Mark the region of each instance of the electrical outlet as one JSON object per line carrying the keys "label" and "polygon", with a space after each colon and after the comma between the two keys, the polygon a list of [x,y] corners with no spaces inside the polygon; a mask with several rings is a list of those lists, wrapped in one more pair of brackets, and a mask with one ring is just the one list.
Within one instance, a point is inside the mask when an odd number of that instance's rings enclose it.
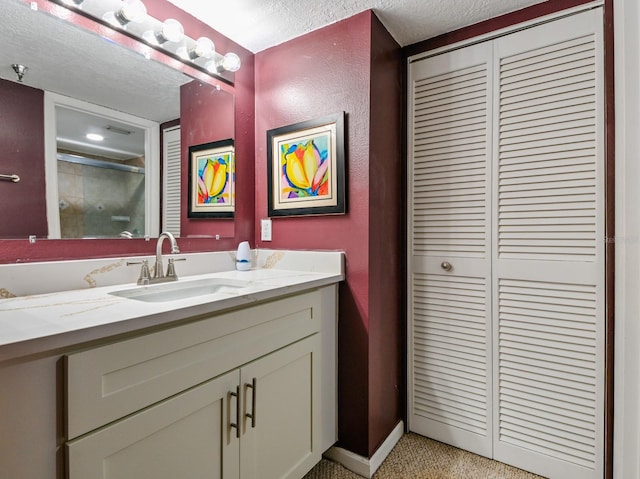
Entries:
{"label": "electrical outlet", "polygon": [[261,219],[261,240],[264,241],[272,241],[272,220],[270,219]]}

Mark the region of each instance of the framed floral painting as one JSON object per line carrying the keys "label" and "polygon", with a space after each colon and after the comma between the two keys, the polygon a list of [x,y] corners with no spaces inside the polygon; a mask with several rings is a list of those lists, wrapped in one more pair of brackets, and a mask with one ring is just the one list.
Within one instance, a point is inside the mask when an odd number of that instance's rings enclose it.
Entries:
{"label": "framed floral painting", "polygon": [[234,143],[233,139],[229,139],[189,147],[189,181],[188,218],[233,218],[235,209],[235,164]]}
{"label": "framed floral painting", "polygon": [[346,213],[345,190],[345,157],[344,134],[345,113],[341,112],[324,118],[307,121],[267,131],[268,183],[268,216],[296,216],[324,214],[342,214]]}

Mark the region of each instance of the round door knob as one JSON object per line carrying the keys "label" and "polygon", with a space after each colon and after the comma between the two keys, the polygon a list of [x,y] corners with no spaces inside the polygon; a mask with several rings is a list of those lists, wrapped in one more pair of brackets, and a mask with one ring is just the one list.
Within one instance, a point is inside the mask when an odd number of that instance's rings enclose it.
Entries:
{"label": "round door knob", "polygon": [[452,265],[448,262],[445,261],[441,263],[441,268],[446,271],[450,271],[452,269]]}

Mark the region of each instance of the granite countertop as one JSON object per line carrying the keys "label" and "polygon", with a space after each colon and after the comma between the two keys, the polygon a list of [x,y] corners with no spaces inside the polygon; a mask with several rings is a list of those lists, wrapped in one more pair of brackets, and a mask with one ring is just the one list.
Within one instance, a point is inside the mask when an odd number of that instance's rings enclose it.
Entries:
{"label": "granite countertop", "polygon": [[[199,296],[160,302],[149,302],[117,296],[109,293],[145,287],[133,284],[108,286],[10,298],[0,301],[0,360],[48,351],[79,343],[158,326],[196,316],[211,314],[232,308],[240,307],[294,293],[336,283],[344,279],[343,272],[314,272],[277,269],[255,269],[247,271],[229,271],[183,277],[173,284],[216,278],[234,281],[242,280],[242,287]],[[145,288],[157,287],[153,285]]]}

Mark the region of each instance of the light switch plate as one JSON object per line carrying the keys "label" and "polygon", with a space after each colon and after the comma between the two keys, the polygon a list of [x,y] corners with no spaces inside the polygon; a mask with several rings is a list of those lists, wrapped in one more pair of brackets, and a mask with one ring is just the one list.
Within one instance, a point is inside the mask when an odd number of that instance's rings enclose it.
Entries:
{"label": "light switch plate", "polygon": [[264,241],[272,241],[272,220],[270,219],[261,219],[261,240]]}

